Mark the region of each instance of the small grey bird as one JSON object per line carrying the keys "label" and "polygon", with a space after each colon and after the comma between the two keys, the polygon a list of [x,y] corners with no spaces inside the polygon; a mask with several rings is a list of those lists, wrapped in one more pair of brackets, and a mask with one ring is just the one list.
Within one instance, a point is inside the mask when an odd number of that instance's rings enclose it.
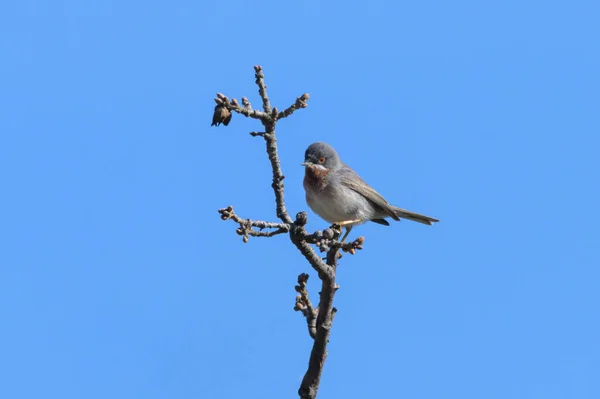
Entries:
{"label": "small grey bird", "polygon": [[402,218],[429,225],[439,220],[390,205],[381,195],[360,178],[356,172],[342,162],[334,148],[324,142],[317,142],[310,145],[305,152],[305,159],[302,164],[305,168],[304,188],[306,193],[306,200],[311,209],[322,218],[329,222],[346,228],[346,233],[341,241],[345,241],[353,226],[370,221],[384,225],[389,225],[385,218],[390,217],[398,222]]}

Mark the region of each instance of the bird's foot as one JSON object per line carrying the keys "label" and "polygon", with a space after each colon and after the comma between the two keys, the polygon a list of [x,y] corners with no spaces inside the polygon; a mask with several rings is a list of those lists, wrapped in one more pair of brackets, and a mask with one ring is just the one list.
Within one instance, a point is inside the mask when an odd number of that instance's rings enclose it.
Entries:
{"label": "bird's foot", "polygon": [[343,231],[343,228],[340,224],[336,223],[335,223],[330,226],[331,230],[333,230],[334,234],[335,234],[333,238],[336,239],[338,239],[341,235]]}
{"label": "bird's foot", "polygon": [[343,227],[347,228],[346,229],[346,234],[342,237],[341,242],[344,242],[347,237],[352,229],[353,225],[360,223],[361,223],[361,220],[357,219],[353,220],[350,220],[339,222],[334,223],[331,227],[334,231],[339,232],[338,236],[336,238],[337,240],[341,236]]}

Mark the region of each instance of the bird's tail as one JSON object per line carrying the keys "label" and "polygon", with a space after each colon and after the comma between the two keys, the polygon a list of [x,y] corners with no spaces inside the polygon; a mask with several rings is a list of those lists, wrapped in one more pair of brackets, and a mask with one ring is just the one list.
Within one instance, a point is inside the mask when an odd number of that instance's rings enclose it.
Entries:
{"label": "bird's tail", "polygon": [[392,208],[398,217],[429,225],[431,225],[436,222],[440,222],[437,219],[427,216],[416,213],[403,209],[393,206]]}

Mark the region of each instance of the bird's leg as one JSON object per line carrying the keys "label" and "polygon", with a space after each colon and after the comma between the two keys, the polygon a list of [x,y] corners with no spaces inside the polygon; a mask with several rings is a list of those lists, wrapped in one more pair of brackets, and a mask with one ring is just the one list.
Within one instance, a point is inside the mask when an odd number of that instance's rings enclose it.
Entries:
{"label": "bird's leg", "polygon": [[349,225],[353,225],[359,223],[361,223],[361,220],[357,219],[353,220],[351,220],[334,223],[337,225],[341,227],[343,227]]}
{"label": "bird's leg", "polygon": [[341,241],[343,243],[349,234],[352,229],[353,226],[351,224],[350,226],[346,226],[346,232]]}

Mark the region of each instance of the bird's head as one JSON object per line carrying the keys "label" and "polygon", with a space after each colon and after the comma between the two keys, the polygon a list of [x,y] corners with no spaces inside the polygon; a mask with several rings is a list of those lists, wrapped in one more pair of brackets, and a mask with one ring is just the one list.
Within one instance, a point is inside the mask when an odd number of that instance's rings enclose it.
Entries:
{"label": "bird's head", "polygon": [[317,142],[310,145],[305,152],[305,158],[303,164],[301,165],[315,171],[323,171],[321,172],[336,170],[340,169],[343,165],[335,149],[329,145],[323,142]]}

